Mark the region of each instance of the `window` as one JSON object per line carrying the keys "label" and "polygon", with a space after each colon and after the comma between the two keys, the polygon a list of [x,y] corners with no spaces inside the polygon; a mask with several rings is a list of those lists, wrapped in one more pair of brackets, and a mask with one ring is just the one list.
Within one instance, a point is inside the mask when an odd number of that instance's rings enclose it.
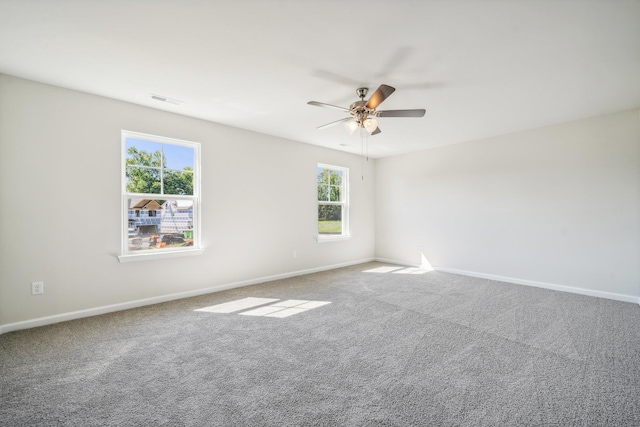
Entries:
{"label": "window", "polygon": [[122,207],[123,217],[122,248],[120,262],[125,261],[201,253],[199,224],[200,202],[200,144],[191,142],[126,131],[122,131]]}
{"label": "window", "polygon": [[349,237],[348,218],[348,168],[341,167],[322,164],[317,164],[317,187],[318,215],[317,219],[318,235],[318,241],[341,240]]}

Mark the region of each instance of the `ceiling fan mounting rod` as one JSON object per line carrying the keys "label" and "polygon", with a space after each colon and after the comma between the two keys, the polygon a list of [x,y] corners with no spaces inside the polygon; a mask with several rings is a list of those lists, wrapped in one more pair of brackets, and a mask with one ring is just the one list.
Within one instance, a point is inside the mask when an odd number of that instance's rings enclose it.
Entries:
{"label": "ceiling fan mounting rod", "polygon": [[361,98],[361,100],[364,100],[364,98],[367,94],[368,92],[368,88],[363,87],[361,88],[356,89],[356,92],[357,96]]}

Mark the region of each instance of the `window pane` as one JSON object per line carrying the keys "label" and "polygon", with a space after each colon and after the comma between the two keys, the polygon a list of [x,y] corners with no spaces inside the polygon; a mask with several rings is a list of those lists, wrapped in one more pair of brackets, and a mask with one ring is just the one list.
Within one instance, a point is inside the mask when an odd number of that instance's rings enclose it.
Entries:
{"label": "window pane", "polygon": [[194,149],[191,147],[180,146],[178,145],[164,144],[163,150],[165,161],[165,166],[166,168],[179,171],[188,170],[192,171],[194,167]]}
{"label": "window pane", "polygon": [[318,234],[342,234],[342,206],[338,205],[318,205]]}
{"label": "window pane", "polygon": [[338,202],[341,201],[341,187],[331,186],[330,189],[330,201]]}
{"label": "window pane", "polygon": [[132,166],[127,166],[126,171],[126,191],[134,193],[150,193],[157,194],[161,193],[161,189],[160,170],[155,168]]}
{"label": "window pane", "polygon": [[170,170],[165,170],[164,175],[164,194],[193,195],[193,172],[189,170],[182,171]]}
{"label": "window pane", "polygon": [[317,167],[317,180],[318,184],[329,184],[329,175],[331,171],[330,169],[326,169],[321,167]]}
{"label": "window pane", "polygon": [[128,202],[128,251],[155,251],[170,248],[193,246],[194,202],[190,200],[177,200],[173,199],[161,200],[140,199],[130,198]]}
{"label": "window pane", "polygon": [[328,201],[328,195],[329,191],[328,190],[328,186],[324,185],[318,185],[318,201]]}
{"label": "window pane", "polygon": [[330,184],[332,185],[341,186],[342,184],[342,171],[335,170],[331,170],[330,177]]}
{"label": "window pane", "polygon": [[131,138],[126,138],[126,165],[134,165],[156,167],[162,166],[162,144],[160,143],[135,139]]}

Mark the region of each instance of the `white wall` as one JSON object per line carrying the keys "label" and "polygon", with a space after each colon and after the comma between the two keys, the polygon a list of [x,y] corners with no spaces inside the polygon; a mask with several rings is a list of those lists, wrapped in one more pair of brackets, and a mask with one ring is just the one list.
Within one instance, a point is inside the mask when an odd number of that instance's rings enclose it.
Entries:
{"label": "white wall", "polygon": [[420,264],[419,246],[432,266],[474,275],[497,277],[597,291],[596,295],[617,294],[640,297],[640,118],[638,109],[559,125],[378,160],[376,167],[376,257],[414,264]]}
{"label": "white wall", "polygon": [[[419,264],[419,246],[433,266],[469,273],[578,288],[612,294],[640,297],[640,118],[637,110],[368,162],[365,181],[360,180],[361,157],[12,77],[0,74],[0,327],[87,309],[198,290],[374,258]],[[206,250],[202,256],[122,264],[116,260],[120,246],[120,133],[123,129],[202,142],[203,179],[203,240]],[[318,244],[315,240],[315,165],[319,162],[351,167],[351,225],[353,237],[350,241]],[[45,295],[31,296],[29,284],[39,279],[45,282]]]}
{"label": "white wall", "polygon": [[[367,181],[360,180],[361,162],[360,157],[122,102],[7,76],[0,74],[0,186],[2,205],[0,223],[0,326],[44,317],[257,279],[374,258],[374,160],[367,164]],[[202,142],[202,236],[205,252],[201,256],[120,264],[117,259],[120,246],[120,133],[121,129]],[[314,238],[316,228],[315,171],[318,162],[351,167],[351,240],[318,244]],[[31,296],[31,281],[45,282],[45,294]]]}

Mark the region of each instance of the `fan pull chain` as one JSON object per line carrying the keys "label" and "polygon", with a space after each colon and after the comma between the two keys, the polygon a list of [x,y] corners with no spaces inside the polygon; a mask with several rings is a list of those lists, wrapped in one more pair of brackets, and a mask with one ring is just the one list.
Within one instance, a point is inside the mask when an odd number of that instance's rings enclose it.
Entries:
{"label": "fan pull chain", "polygon": [[364,130],[361,126],[360,130],[361,148],[361,179],[364,180]]}
{"label": "fan pull chain", "polygon": [[369,159],[369,155],[368,144],[369,135],[367,133],[366,138],[366,160],[368,163]]}
{"label": "fan pull chain", "polygon": [[364,180],[365,158],[367,163],[369,160],[369,151],[368,146],[369,134],[363,129],[365,128],[360,128],[361,150],[361,179]]}

